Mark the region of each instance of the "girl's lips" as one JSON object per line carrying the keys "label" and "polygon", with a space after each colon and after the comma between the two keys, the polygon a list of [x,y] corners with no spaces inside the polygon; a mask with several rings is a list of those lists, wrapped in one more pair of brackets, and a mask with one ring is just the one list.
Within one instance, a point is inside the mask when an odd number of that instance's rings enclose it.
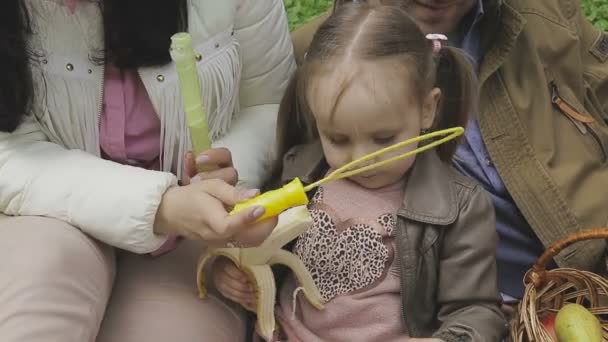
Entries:
{"label": "girl's lips", "polygon": [[357,176],[364,179],[368,179],[372,178],[376,176],[376,174],[361,174],[363,175],[359,175]]}
{"label": "girl's lips", "polygon": [[416,0],[413,2],[420,6],[425,7],[432,10],[441,10],[445,9],[454,5],[457,1],[445,1],[441,2],[433,1]]}

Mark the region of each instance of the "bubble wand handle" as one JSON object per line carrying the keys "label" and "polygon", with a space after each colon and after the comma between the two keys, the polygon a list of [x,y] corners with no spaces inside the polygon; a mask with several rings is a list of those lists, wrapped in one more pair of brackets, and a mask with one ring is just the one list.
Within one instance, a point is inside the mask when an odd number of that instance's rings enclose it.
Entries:
{"label": "bubble wand handle", "polygon": [[171,37],[170,55],[175,64],[177,72],[183,105],[187,120],[192,142],[192,152],[196,155],[209,149],[210,145],[207,113],[205,109],[198,72],[196,65],[196,55],[193,46],[191,35],[185,32],[180,32]]}
{"label": "bubble wand handle", "polygon": [[[464,127],[455,127],[424,134],[395,144],[372,153],[349,163],[334,171],[324,178],[307,186],[303,186],[300,180],[296,178],[292,181],[281,188],[264,193],[256,197],[241,203],[237,204],[231,212],[233,214],[250,207],[255,206],[263,206],[266,211],[259,221],[278,215],[285,210],[296,206],[308,204],[307,192],[324,183],[350,177],[381,167],[385,166],[396,161],[401,160],[431,149],[456,138],[464,133]],[[381,155],[404,147],[411,144],[434,138],[440,136],[445,136],[442,138],[431,142],[425,145],[383,161],[380,161],[367,166],[351,170],[360,164],[375,158]]]}

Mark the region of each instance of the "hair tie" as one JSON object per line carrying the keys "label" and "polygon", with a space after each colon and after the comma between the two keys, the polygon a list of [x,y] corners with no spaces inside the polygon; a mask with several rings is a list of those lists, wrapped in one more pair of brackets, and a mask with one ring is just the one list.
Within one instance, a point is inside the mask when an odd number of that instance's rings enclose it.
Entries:
{"label": "hair tie", "polygon": [[433,45],[433,54],[437,54],[441,51],[442,47],[442,41],[446,41],[448,40],[447,36],[446,36],[442,34],[428,34],[427,33],[426,38],[432,41]]}

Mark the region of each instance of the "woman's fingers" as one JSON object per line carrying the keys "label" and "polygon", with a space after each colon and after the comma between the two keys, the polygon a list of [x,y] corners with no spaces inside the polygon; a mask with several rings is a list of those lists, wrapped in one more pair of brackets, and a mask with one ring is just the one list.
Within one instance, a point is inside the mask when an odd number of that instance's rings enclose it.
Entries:
{"label": "woman's fingers", "polygon": [[203,152],[196,157],[196,167],[205,167],[212,166],[218,168],[226,168],[233,167],[232,157],[230,151],[225,148],[214,148]]}
{"label": "woman's fingers", "polygon": [[184,177],[182,180],[182,185],[187,185],[191,183],[191,178],[195,177],[197,172],[196,170],[196,166],[194,156],[192,152],[187,152],[185,157],[184,160]]}
{"label": "woman's fingers", "polygon": [[209,179],[202,183],[203,190],[223,203],[227,206],[234,206],[235,204],[243,202],[256,196],[260,191],[256,189],[248,189],[250,190],[235,187],[219,179]]}
{"label": "woman's fingers", "polygon": [[[230,214],[225,211],[215,210],[208,211],[208,224],[215,229],[219,236],[225,238],[230,238],[237,234],[242,232],[252,227],[261,216],[265,213],[265,209],[260,206],[254,206],[242,210],[234,214]],[[205,182],[205,191],[210,195],[216,198],[225,205],[230,206],[242,202],[255,196],[259,192],[256,190],[246,190],[235,188],[224,182],[219,180],[209,180]],[[269,226],[263,226],[266,228]]]}
{"label": "woman's fingers", "polygon": [[235,235],[234,239],[244,246],[251,247],[259,246],[272,232],[276,226],[278,222],[278,217],[272,217],[248,227],[247,229],[242,230]]}
{"label": "woman's fingers", "polygon": [[[173,212],[172,218],[181,222],[180,234],[189,238],[197,237],[205,241],[210,245],[224,243],[228,240],[234,239],[246,246],[258,246],[271,233],[277,223],[277,218],[271,218],[260,222],[256,221],[265,214],[265,208],[261,206],[249,207],[231,215],[228,208],[258,195],[258,190],[247,190],[237,188],[220,179],[212,179],[199,182],[194,182],[186,186],[177,188],[179,193],[176,201],[175,196],[164,195],[163,200],[164,204],[163,208],[167,207],[167,200],[172,199],[170,207],[175,211],[180,211],[184,213],[176,216]],[[173,227],[174,223],[166,225]]]}
{"label": "woman's fingers", "polygon": [[[198,181],[216,178],[221,179],[230,184],[235,186],[238,181],[238,173],[233,166],[232,157],[230,151],[225,148],[215,148],[206,151],[196,156],[191,152],[186,153],[184,161],[184,178],[181,183],[185,185]],[[206,171],[198,173],[199,170]]]}
{"label": "woman's fingers", "polygon": [[222,168],[211,171],[198,173],[195,177],[191,178],[193,182],[198,181],[214,179],[220,179],[229,184],[233,186],[237,184],[238,180],[238,172],[232,167],[225,167],[227,168]]}
{"label": "woman's fingers", "polygon": [[195,182],[189,185],[190,189],[194,194],[198,193],[199,201],[194,207],[198,207],[201,222],[197,226],[196,231],[202,239],[210,243],[215,243],[229,239],[238,232],[253,224],[263,213],[259,208],[249,208],[231,216],[226,209],[226,206],[231,206],[245,198],[255,195],[258,192],[254,190],[248,192],[244,190],[236,188],[219,179],[214,179],[201,182]]}

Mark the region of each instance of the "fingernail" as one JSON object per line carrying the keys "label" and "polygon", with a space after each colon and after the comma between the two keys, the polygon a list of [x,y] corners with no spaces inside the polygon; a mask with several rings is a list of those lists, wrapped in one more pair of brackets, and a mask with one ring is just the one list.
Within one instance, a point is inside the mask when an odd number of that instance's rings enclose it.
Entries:
{"label": "fingernail", "polygon": [[210,159],[207,155],[199,155],[198,157],[197,155],[196,162],[198,164],[203,164],[207,163]]}
{"label": "fingernail", "polygon": [[197,176],[192,177],[190,181],[192,182],[190,183],[201,181],[201,179],[199,175],[195,175]]}
{"label": "fingernail", "polygon": [[265,211],[265,208],[261,206],[257,206],[250,214],[252,219],[257,219],[264,215]]}
{"label": "fingernail", "polygon": [[251,190],[247,190],[244,194],[244,199],[249,199],[254,197],[258,195],[259,191],[258,189],[249,189]]}

